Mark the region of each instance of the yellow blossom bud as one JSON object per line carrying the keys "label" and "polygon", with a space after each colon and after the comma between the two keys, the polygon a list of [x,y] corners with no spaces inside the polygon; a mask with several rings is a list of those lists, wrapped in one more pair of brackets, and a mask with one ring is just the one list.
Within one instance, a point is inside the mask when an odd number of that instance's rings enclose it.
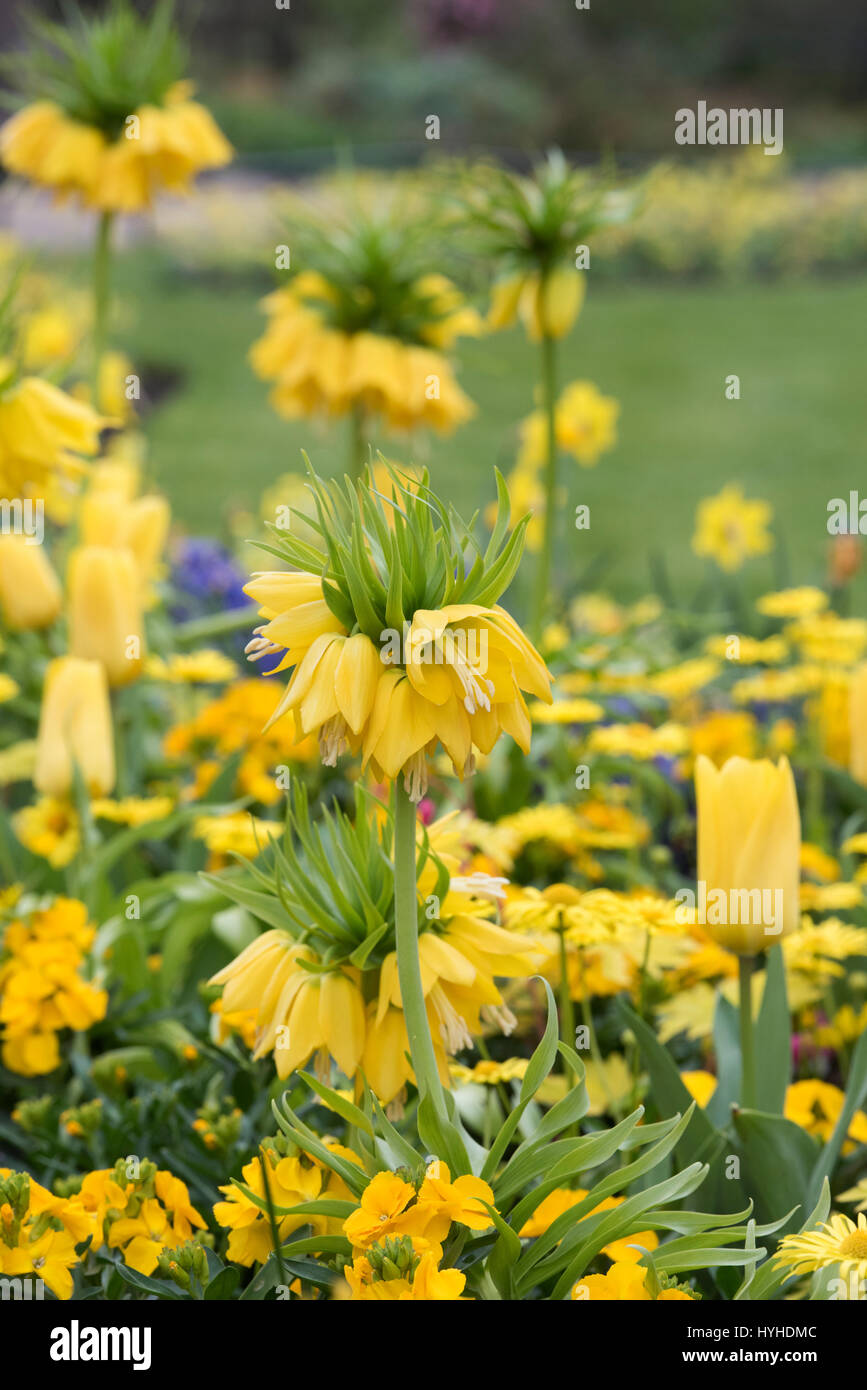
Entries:
{"label": "yellow blossom bud", "polygon": [[76,763],[91,794],[106,796],[114,787],[115,771],[111,715],[105,672],[98,662],[67,655],[51,662],[46,673],[38,732],[34,784],[39,791],[49,796],[62,797],[68,794],[73,784],[74,768]]}
{"label": "yellow blossom bud", "polygon": [[11,534],[0,536],[0,610],[8,627],[21,630],[42,628],[52,623],[59,614],[62,603],[62,593],[60,583],[42,546],[30,543],[29,538],[22,535]]}
{"label": "yellow blossom bud", "polygon": [[576,320],[582,306],[586,287],[585,277],[573,269],[557,269],[542,277],[529,281],[522,295],[520,311],[529,336],[535,342],[545,337],[559,339],[567,334]]}
{"label": "yellow blossom bud", "polygon": [[798,929],[800,921],[799,896],[800,820],[794,780],[788,760],[783,756],[776,766],[768,759],[752,760],[735,756],[718,768],[704,755],[699,755],[695,766],[698,846],[699,916],[716,942],[727,949],[744,955],[766,950],[783,936]]}
{"label": "yellow blossom bud", "polygon": [[68,577],[70,650],[74,655],[101,661],[105,668],[110,686],[122,686],[134,680],[141,671],[144,654],[144,636],[141,612],[139,575],[132,551],[99,546],[82,546],[74,550],[70,558]]}
{"label": "yellow blossom bud", "polygon": [[856,669],[851,679],[849,716],[850,724],[850,769],[852,778],[867,786],[867,662]]}

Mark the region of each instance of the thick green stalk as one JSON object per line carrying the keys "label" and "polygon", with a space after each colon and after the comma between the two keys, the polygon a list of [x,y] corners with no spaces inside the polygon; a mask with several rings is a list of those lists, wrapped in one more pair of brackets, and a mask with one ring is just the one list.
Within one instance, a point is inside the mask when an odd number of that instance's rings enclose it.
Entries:
{"label": "thick green stalk", "polygon": [[754,1027],[753,1023],[751,982],[756,958],[752,955],[740,955],[739,960],[739,1013],[742,1071],[741,1104],[743,1108],[755,1108],[756,1101]]}
{"label": "thick green stalk", "polygon": [[190,644],[232,632],[244,628],[253,626],[257,619],[258,609],[254,605],[228,609],[196,619],[192,619],[178,625],[174,632],[175,641],[180,644]]}
{"label": "thick green stalk", "polygon": [[93,272],[92,378],[92,402],[94,409],[99,409],[99,381],[100,367],[106,347],[110,297],[111,236],[114,213],[103,212],[99,219],[94,251]]}
{"label": "thick green stalk", "polygon": [[365,436],[365,425],[366,415],[362,406],[357,404],[352,407],[351,418],[350,461],[350,476],[355,479],[360,478],[368,459],[368,451]]}
{"label": "thick green stalk", "polygon": [[545,494],[542,541],[537,563],[536,584],[532,622],[532,636],[537,642],[541,636],[550,587],[556,517],[557,465],[556,419],[556,365],[555,340],[546,334],[541,341],[543,408],[546,420]]}
{"label": "thick green stalk", "polygon": [[[571,997],[565,931],[561,930],[559,934],[559,964],[560,968],[559,989],[560,1017],[560,1040],[571,1048],[575,1048],[576,1038],[574,1005]],[[573,1075],[573,1068],[568,1059],[564,1059],[564,1068],[568,1076]]]}
{"label": "thick green stalk", "polygon": [[446,1120],[447,1114],[425,1007],[418,950],[418,909],[416,855],[416,809],[404,787],[402,778],[398,777],[395,786],[395,824],[394,847],[396,947],[399,984],[413,1067],[420,1097],[430,1096],[437,1113]]}

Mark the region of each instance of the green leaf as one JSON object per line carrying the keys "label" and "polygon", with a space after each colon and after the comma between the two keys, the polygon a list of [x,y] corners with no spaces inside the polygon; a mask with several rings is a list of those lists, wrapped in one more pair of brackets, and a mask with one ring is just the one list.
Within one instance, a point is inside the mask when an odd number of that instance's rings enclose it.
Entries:
{"label": "green leaf", "polygon": [[531,1099],[552,1069],[557,1056],[558,1038],[558,1018],[556,1004],[551,986],[544,977],[534,977],[542,980],[547,998],[547,1018],[546,1025],[542,1038],[533,1053],[522,1081],[520,1093],[521,1102]]}
{"label": "green leaf", "polygon": [[180,1300],[190,1298],[187,1294],[182,1291],[169,1280],[161,1281],[145,1276],[123,1263],[117,1263],[117,1273],[125,1282],[141,1291],[161,1299]]}
{"label": "green leaf", "polygon": [[[791,1276],[790,1270],[772,1265],[772,1261],[768,1260],[750,1277],[746,1278],[734,1294],[734,1300],[760,1301],[770,1299]],[[800,1228],[801,1234],[828,1220],[831,1202],[829,1181],[825,1179],[818,1202]]]}
{"label": "green leaf", "polygon": [[811,1200],[811,1175],[816,1164],[817,1146],[815,1140],[800,1126],[779,1115],[765,1114],[755,1110],[736,1109],[732,1114],[741,1161],[741,1179],[745,1188],[754,1198],[758,1217],[773,1221],[793,1208],[805,1211]]}
{"label": "green leaf", "polygon": [[554,1300],[564,1298],[572,1285],[583,1273],[588,1263],[605,1245],[629,1235],[639,1222],[642,1213],[662,1201],[679,1199],[690,1194],[700,1185],[705,1172],[704,1165],[695,1162],[682,1171],[651,1187],[629,1197],[613,1211],[603,1214],[588,1239],[582,1244],[561,1275],[552,1294]]}
{"label": "green leaf", "polygon": [[226,1300],[231,1300],[240,1282],[240,1274],[236,1267],[227,1266],[209,1282],[204,1291],[204,1297],[205,1301]]}
{"label": "green leaf", "polygon": [[499,1234],[487,1260],[487,1271],[503,1298],[510,1299],[514,1297],[513,1269],[522,1252],[521,1240],[516,1232],[491,1205],[483,1201]]}
{"label": "green leaf", "polygon": [[352,1125],[373,1137],[374,1131],[372,1124],[364,1113],[357,1107],[342,1096],[336,1091],[330,1088],[309,1073],[302,1071],[298,1073],[301,1080],[323,1100],[328,1107]]}
{"label": "green leaf", "polygon": [[221,894],[248,910],[253,916],[275,928],[288,931],[289,927],[287,916],[277,897],[257,891],[226,876],[208,874],[203,872],[200,876],[203,880],[219,890]]}
{"label": "green leaf", "polygon": [[429,1093],[421,1098],[417,1111],[417,1125],[419,1136],[430,1153],[444,1161],[449,1168],[452,1177],[471,1174],[472,1169],[466,1149],[456,1126],[442,1122],[432,1097]]}
{"label": "green leaf", "polygon": [[833,1171],[849,1130],[855,1112],[861,1108],[867,1097],[867,1032],[861,1034],[852,1054],[846,1090],[846,1098],[832,1134],[816,1161],[810,1179],[810,1191],[813,1196],[817,1194],[825,1180],[829,1178]]}
{"label": "green leaf", "polygon": [[696,1161],[713,1164],[724,1148],[724,1137],[711,1122],[706,1113],[696,1105],[681,1078],[669,1051],[660,1043],[648,1024],[621,1000],[620,1007],[625,1020],[635,1036],[651,1076],[651,1087],[655,1106],[662,1115],[682,1114],[694,1106],[691,1122],[677,1150],[678,1161],[682,1163]]}

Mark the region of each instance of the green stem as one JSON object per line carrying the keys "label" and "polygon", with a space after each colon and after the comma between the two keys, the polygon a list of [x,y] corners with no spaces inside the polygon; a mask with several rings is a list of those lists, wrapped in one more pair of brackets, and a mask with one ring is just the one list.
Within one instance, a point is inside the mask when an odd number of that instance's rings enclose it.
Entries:
{"label": "green stem", "polygon": [[[574,1006],[569,986],[567,952],[565,933],[562,929],[559,933],[559,955],[560,971],[559,988],[560,1010],[560,1033],[561,1041],[571,1048],[575,1047],[576,1035]],[[572,1063],[564,1058],[565,1068],[568,1075],[573,1075]]]}
{"label": "green stem", "polygon": [[202,618],[192,619],[177,625],[174,630],[175,643],[184,644],[196,643],[206,639],[225,634],[247,627],[252,627],[258,615],[258,609],[254,606],[234,607]]}
{"label": "green stem", "polygon": [[355,404],[351,413],[350,464],[350,476],[356,479],[360,478],[368,459],[365,424],[366,416],[362,405]]}
{"label": "green stem", "polygon": [[418,909],[416,855],[416,809],[399,776],[395,783],[395,832],[394,836],[395,920],[397,964],[402,1004],[413,1067],[420,1099],[429,1096],[439,1117],[447,1121],[447,1113],[425,1006],[418,949]]}
{"label": "green stem", "polygon": [[537,568],[532,633],[537,642],[541,636],[550,586],[554,535],[556,518],[557,462],[556,423],[556,365],[555,340],[546,334],[541,341],[543,407],[546,419],[545,496],[542,539]]}
{"label": "green stem", "polygon": [[753,1109],[756,1107],[755,1057],[751,983],[755,964],[755,956],[742,954],[739,958],[739,1011],[742,1072],[741,1107]]}
{"label": "green stem", "polygon": [[114,213],[103,212],[99,219],[94,252],[93,271],[92,404],[94,409],[99,409],[99,378],[101,362],[106,348],[110,291],[111,235]]}

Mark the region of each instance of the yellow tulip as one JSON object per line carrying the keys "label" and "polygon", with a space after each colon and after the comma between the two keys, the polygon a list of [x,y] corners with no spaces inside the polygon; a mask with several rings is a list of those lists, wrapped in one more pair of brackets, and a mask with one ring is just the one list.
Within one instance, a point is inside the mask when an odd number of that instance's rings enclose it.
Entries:
{"label": "yellow tulip", "polygon": [[166,544],[171,517],[170,507],[166,498],[157,494],[143,496],[131,503],[124,517],[124,541],[135,557],[142,583],[146,584],[153,576]]}
{"label": "yellow tulip", "polygon": [[788,760],[782,757],[776,766],[768,759],[756,760],[733,756],[718,769],[708,757],[699,754],[695,765],[698,847],[699,913],[714,940],[727,949],[747,956],[764,950],[799,927],[800,818],[794,781]]}
{"label": "yellow tulip", "polygon": [[867,664],[862,664],[855,671],[851,679],[849,716],[850,728],[850,769],[852,778],[867,786]]}
{"label": "yellow tulip", "polygon": [[42,546],[28,543],[28,538],[22,535],[0,535],[0,610],[7,625],[15,630],[28,630],[46,627],[56,619],[61,610],[62,594],[60,583]]}
{"label": "yellow tulip", "polygon": [[79,511],[79,532],[82,545],[129,550],[135,560],[143,605],[148,602],[150,585],[165,547],[171,519],[170,507],[166,498],[156,494],[129,500],[121,491],[101,486],[95,490],[91,489],[82,500]]}
{"label": "yellow tulip", "polygon": [[72,655],[103,662],[110,685],[115,687],[125,685],[136,679],[142,669],[145,647],[141,610],[139,577],[134,556],[130,550],[96,546],[81,546],[72,552],[68,571],[69,617],[69,642]]}
{"label": "yellow tulip", "polygon": [[76,763],[91,795],[107,796],[114,786],[115,770],[111,713],[105,672],[99,662],[66,655],[51,661],[46,672],[38,730],[34,785],[42,794],[58,798],[68,795],[72,787]]}
{"label": "yellow tulip", "polygon": [[80,543],[86,546],[111,547],[117,543],[118,529],[118,519],[128,503],[122,492],[107,488],[101,487],[95,490],[91,489],[81,500],[78,516]]}

